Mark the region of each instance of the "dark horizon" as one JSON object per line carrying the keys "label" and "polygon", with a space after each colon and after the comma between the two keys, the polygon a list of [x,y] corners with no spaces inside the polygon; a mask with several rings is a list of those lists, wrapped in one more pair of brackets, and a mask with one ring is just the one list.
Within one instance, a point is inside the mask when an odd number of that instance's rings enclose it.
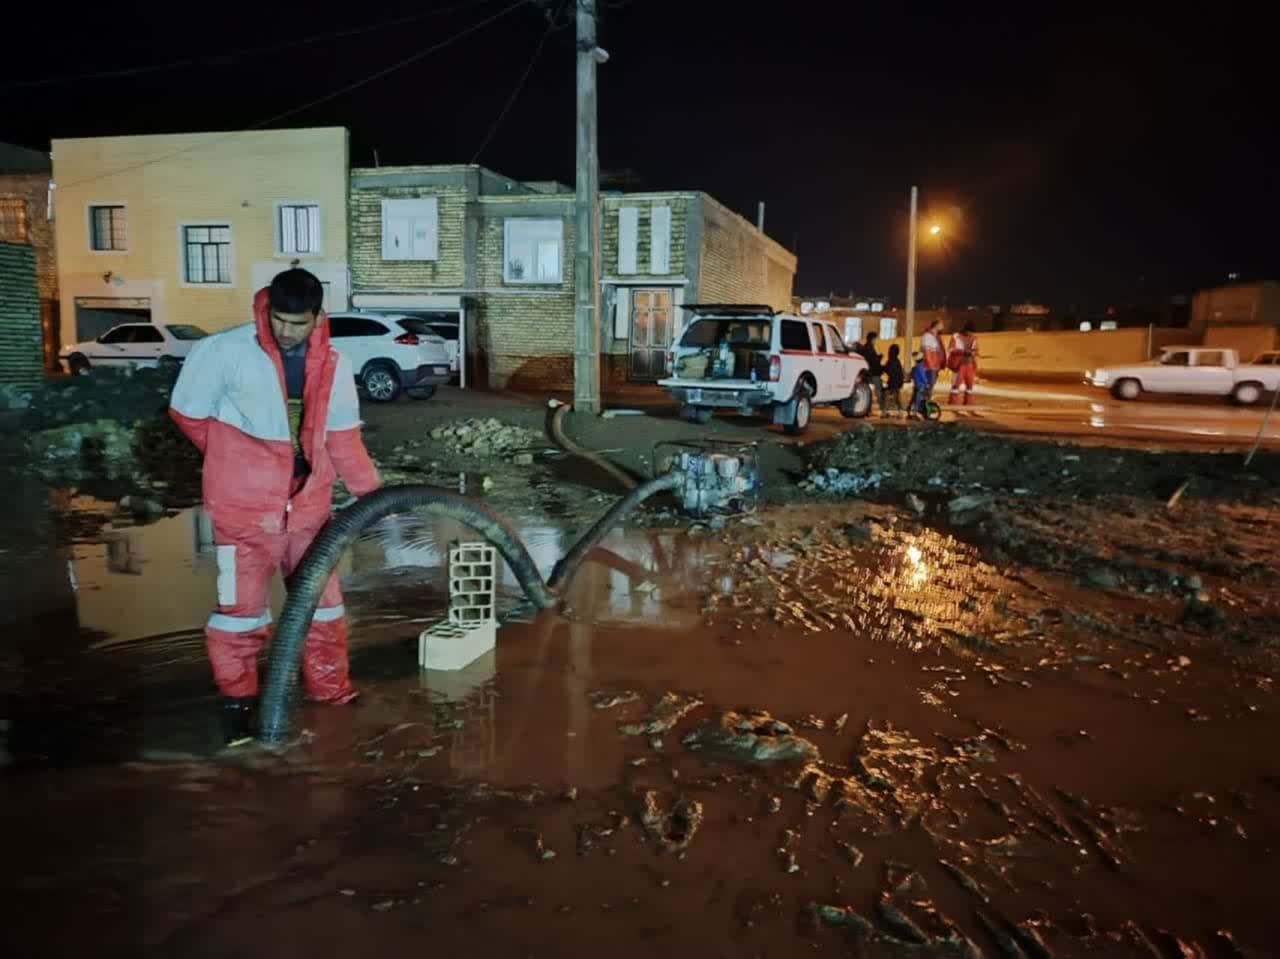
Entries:
{"label": "dark horizon", "polygon": [[[941,250],[922,232],[917,302],[955,305],[1038,302],[1087,311],[1118,303],[1157,301],[1229,278],[1280,278],[1280,245],[1270,224],[1280,212],[1280,186],[1270,168],[1274,135],[1261,15],[1242,4],[1219,4],[1214,16],[1006,12],[985,19],[950,8],[912,18],[892,8],[845,12],[803,0],[773,19],[720,0],[691,5],[670,0],[602,0],[601,44],[612,56],[599,70],[601,173],[632,172],[627,188],[704,190],[754,223],[757,201],[766,202],[765,232],[798,254],[797,294],[847,293],[903,300],[909,186],[920,186],[922,223],[941,217],[947,242]],[[55,138],[247,128],[372,75],[511,6],[508,0],[386,5],[356,22],[319,7],[302,13],[232,3],[217,22],[174,28],[171,14],[80,12],[77,37],[58,37],[56,58],[31,43],[14,49],[0,73],[7,109],[0,139],[42,150]],[[279,126],[342,125],[351,131],[352,166],[424,164],[477,162],[517,179],[573,182],[574,84],[572,28],[550,32],[540,5],[529,3],[408,66],[290,117]],[[33,11],[17,11],[18,36],[50,36]],[[494,124],[540,45],[540,54],[501,125]],[[133,71],[78,81],[66,77]]]}

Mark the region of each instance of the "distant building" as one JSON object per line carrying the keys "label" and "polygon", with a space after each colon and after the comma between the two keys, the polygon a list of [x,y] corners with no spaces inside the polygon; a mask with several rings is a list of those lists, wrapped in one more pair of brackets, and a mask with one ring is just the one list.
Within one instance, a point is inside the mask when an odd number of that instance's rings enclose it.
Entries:
{"label": "distant building", "polygon": [[1237,283],[1199,291],[1192,298],[1190,331],[1198,341],[1208,346],[1219,346],[1237,349],[1244,357],[1251,357],[1262,351],[1280,348],[1280,282],[1261,281],[1246,283]]}
{"label": "distant building", "polygon": [[33,248],[42,341],[41,348],[43,368],[52,370],[57,368],[56,358],[59,347],[59,298],[55,256],[54,228],[49,218],[51,161],[47,153],[0,142],[0,243],[27,245]]}
{"label": "distant building", "polygon": [[329,311],[348,307],[347,220],[348,134],[344,128],[308,129],[56,140],[53,145],[58,281],[62,306],[61,339],[64,344],[94,338],[117,323],[143,318],[155,323],[190,323],[213,332],[250,320],[253,293],[294,263],[313,271],[324,284]]}
{"label": "distant building", "polygon": [[[355,169],[351,176],[351,249],[353,305],[363,310],[424,314],[461,325],[470,382],[497,388],[534,389],[569,387],[573,382],[575,197],[568,187],[553,182],[523,183],[478,166],[410,166]],[[708,195],[696,192],[604,193],[600,200],[602,383],[607,387],[627,382],[653,382],[666,374],[666,353],[683,321],[679,305],[698,301],[764,303],[783,309],[790,300],[796,257]]]}

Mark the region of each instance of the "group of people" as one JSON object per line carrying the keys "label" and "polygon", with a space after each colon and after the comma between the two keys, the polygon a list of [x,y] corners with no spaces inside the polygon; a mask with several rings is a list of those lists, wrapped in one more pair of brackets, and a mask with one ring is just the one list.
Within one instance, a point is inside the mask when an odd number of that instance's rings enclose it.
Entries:
{"label": "group of people", "polygon": [[[949,400],[950,405],[971,405],[976,378],[979,348],[972,324],[966,324],[961,331],[952,335],[950,342],[944,350],[941,320],[934,320],[925,330],[921,338],[921,349],[912,353],[911,379],[913,391],[906,413],[907,418],[925,417],[925,406],[944,367],[953,372]],[[899,344],[890,345],[886,359],[877,350],[878,333],[869,331],[864,341],[854,348],[867,362],[867,379],[880,408],[882,418],[890,416],[890,406],[897,412],[903,412],[901,394],[906,378]]]}

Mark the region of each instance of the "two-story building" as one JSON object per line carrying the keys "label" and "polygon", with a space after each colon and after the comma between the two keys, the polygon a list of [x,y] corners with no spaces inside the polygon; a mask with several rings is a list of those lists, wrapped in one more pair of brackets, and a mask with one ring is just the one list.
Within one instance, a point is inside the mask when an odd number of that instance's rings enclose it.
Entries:
{"label": "two-story building", "polygon": [[61,307],[61,340],[64,345],[96,337],[116,323],[146,319],[156,323],[188,323],[212,332],[250,320],[253,293],[278,272],[296,264],[313,271],[325,285],[329,310],[348,307],[348,134],[344,128],[307,129],[55,140],[53,150],[57,265]]}
{"label": "two-story building", "polygon": [[59,328],[59,310],[54,243],[54,229],[49,217],[52,161],[47,153],[0,142],[0,243],[27,246],[33,250],[42,337],[42,363],[45,369],[56,369]]}
{"label": "two-story building", "polygon": [[[574,329],[574,197],[571,188],[554,182],[521,183],[478,166],[419,166],[354,169],[350,180],[352,305],[363,310],[411,313],[460,324],[470,383],[499,388],[563,388],[572,384]],[[602,382],[607,387],[625,382],[652,382],[663,376],[667,350],[680,324],[679,305],[703,300],[766,303],[782,309],[790,302],[796,257],[708,195],[692,192],[603,195],[600,204]]]}

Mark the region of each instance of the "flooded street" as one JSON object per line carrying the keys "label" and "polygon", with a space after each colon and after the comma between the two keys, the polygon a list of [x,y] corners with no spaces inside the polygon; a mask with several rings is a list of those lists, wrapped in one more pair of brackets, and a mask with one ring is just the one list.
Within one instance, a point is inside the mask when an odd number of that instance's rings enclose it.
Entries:
{"label": "flooded street", "polygon": [[[401,515],[370,529],[340,567],[351,621],[353,672],[365,695],[355,707],[301,707],[299,744],[285,753],[214,757],[217,736],[201,628],[215,589],[208,525],[197,508],[141,525],[103,523],[115,507],[65,495],[5,553],[18,610],[5,653],[5,809],[15,863],[4,892],[22,941],[42,943],[35,954],[292,955],[418,951],[504,956],[673,955],[1275,955],[1280,939],[1269,901],[1280,815],[1273,649],[1191,629],[1166,593],[1083,587],[1075,577],[986,560],[979,547],[883,505],[832,503],[775,510],[715,530],[615,531],[578,576],[563,613],[533,613],[508,575],[500,592],[497,650],[457,674],[417,670],[416,634],[446,606],[442,548],[464,533],[448,523]],[[517,523],[544,576],[580,533],[540,519]]]}

